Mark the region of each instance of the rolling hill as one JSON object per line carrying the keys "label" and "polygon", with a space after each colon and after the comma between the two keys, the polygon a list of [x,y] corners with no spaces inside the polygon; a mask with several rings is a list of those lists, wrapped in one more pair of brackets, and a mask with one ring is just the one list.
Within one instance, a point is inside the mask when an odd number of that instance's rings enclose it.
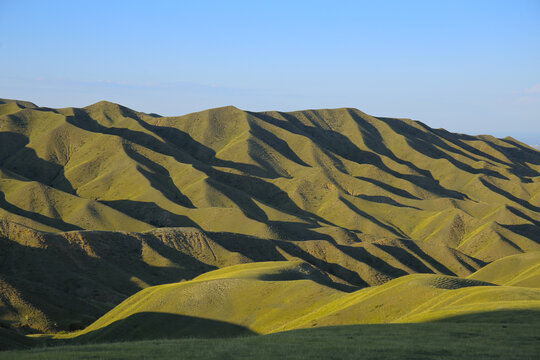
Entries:
{"label": "rolling hill", "polygon": [[325,272],[334,286],[348,292],[362,287],[381,284],[395,277],[421,272],[466,276],[480,268],[484,263],[445,246],[413,242],[409,240],[384,240],[357,243],[345,246],[321,240],[287,241],[247,237],[226,233],[206,233],[196,228],[160,228],[141,233],[96,231],[75,231],[60,233],[41,232],[10,222],[0,221],[0,285],[2,289],[0,305],[3,309],[0,322],[12,327],[34,332],[49,332],[79,328],[88,324],[130,295],[149,286],[191,279],[212,270],[238,264],[271,261],[306,261]]}
{"label": "rolling hill", "polygon": [[446,245],[486,262],[539,248],[538,228],[540,203],[540,152],[511,138],[499,139],[489,136],[469,136],[430,128],[422,123],[406,119],[375,118],[354,109],[312,110],[287,113],[243,111],[231,106],[177,117],[162,117],[137,112],[113,103],[100,102],[85,108],[44,109],[27,102],[2,100],[0,106],[0,216],[4,219],[46,231],[95,230],[143,231],[158,227],[197,227],[205,231],[228,232],[265,238],[292,240],[326,240],[342,244],[360,241],[367,237],[399,238]]}
{"label": "rolling hill", "polygon": [[208,272],[190,281],[156,286],[145,289],[129,298],[82,331],[56,337],[60,339],[75,338],[80,341],[108,341],[170,338],[190,336],[220,337],[244,335],[249,333],[264,334],[302,328],[355,324],[420,322],[440,320],[481,313],[493,313],[487,322],[497,321],[497,313],[525,311],[529,321],[538,320],[540,312],[540,289],[509,286],[499,286],[483,281],[431,274],[416,274],[404,276],[390,281],[383,285],[370,287],[349,293],[336,289],[326,274],[304,262],[284,261],[243,264]]}
{"label": "rolling hill", "polygon": [[[105,101],[82,108],[51,109],[23,101],[0,99],[0,326],[22,333],[50,333],[87,327],[80,336],[119,339],[136,326],[133,338],[144,338],[168,317],[177,336],[264,333],[307,327],[359,323],[425,321],[496,308],[496,298],[509,310],[538,309],[540,233],[540,152],[514,139],[452,133],[414,120],[374,117],[350,108],[288,112],[250,112],[229,106],[176,117],[142,113]],[[200,309],[183,299],[192,297],[200,299]]]}

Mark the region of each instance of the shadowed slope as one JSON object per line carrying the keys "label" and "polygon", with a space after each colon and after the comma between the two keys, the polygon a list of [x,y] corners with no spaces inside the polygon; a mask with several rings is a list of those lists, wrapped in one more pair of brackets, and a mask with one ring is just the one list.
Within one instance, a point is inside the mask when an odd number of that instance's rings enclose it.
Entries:
{"label": "shadowed slope", "polygon": [[[127,321],[140,333],[153,334],[156,323],[136,320],[142,313],[161,313],[163,317],[176,315],[192,318],[203,318],[236,325],[261,334],[300,328],[350,324],[417,322],[447,319],[492,311],[540,311],[540,290],[520,287],[500,286],[481,281],[448,276],[425,274],[408,275],[384,284],[348,293],[332,288],[327,276],[306,263],[288,261],[245,264],[212,271],[190,281],[156,286],[141,291],[126,300],[84,330],[64,335],[55,335],[59,339],[75,338],[84,340],[85,336],[98,336],[102,331],[108,333],[108,340],[123,338],[122,332],[115,330],[114,325]],[[177,334],[190,335],[190,321],[178,323]],[[192,336],[201,336],[199,327],[194,327]],[[209,328],[211,337],[216,329]]]}
{"label": "shadowed slope", "polygon": [[[130,295],[149,286],[190,279],[211,270],[237,264],[265,261],[304,261],[325,274],[333,289],[350,291],[362,287],[380,285],[398,277],[418,272],[465,277],[488,263],[511,255],[540,251],[540,153],[511,138],[455,134],[407,119],[375,118],[355,109],[310,110],[293,112],[248,112],[229,106],[176,117],[152,116],[105,101],[83,108],[51,109],[20,101],[0,100],[0,218],[2,222],[0,278],[5,309],[0,318],[28,331],[51,331],[85,325]],[[503,271],[517,283],[535,287],[536,271],[516,274],[509,268]],[[499,283],[488,266],[481,276]],[[37,230],[66,233],[44,233],[17,226],[15,222]],[[536,258],[531,257],[526,269],[535,269]],[[171,229],[188,226],[194,229]]]}
{"label": "shadowed slope", "polygon": [[202,318],[159,312],[137,312],[137,313],[108,324],[104,327],[94,331],[86,332],[77,338],[77,342],[95,342],[128,341],[150,339],[170,339],[190,337],[213,338],[223,338],[252,335],[254,333],[241,326],[225,322]]}
{"label": "shadowed slope", "polygon": [[0,352],[9,349],[21,349],[28,348],[34,345],[31,339],[12,330],[5,329],[0,326]]}
{"label": "shadowed slope", "polygon": [[[355,109],[310,110],[287,113],[275,112],[246,112],[231,106],[175,117],[158,117],[138,112],[110,102],[100,102],[85,108],[50,109],[19,101],[3,100],[0,106],[0,189],[4,194],[5,203],[0,210],[1,217],[43,230],[93,229],[139,231],[157,227],[195,226],[207,231],[227,232],[284,240],[329,240],[344,246],[360,233],[375,237],[399,238],[443,244],[487,262],[509,255],[540,249],[538,234],[540,198],[540,153],[512,139],[498,139],[488,136],[470,136],[432,129],[421,123],[405,119],[374,118]],[[27,196],[19,196],[23,188],[35,188],[37,201],[29,201]]]}
{"label": "shadowed slope", "polygon": [[[317,277],[319,283],[344,291],[356,290],[359,286],[378,285],[395,277],[418,272],[467,275],[482,266],[482,262],[446,247],[407,241],[383,240],[345,245],[337,245],[325,240],[297,241],[270,240],[223,233],[206,233],[192,228],[161,228],[142,233],[91,231],[74,231],[56,234],[39,232],[11,222],[0,222],[0,285],[2,289],[0,303],[4,308],[0,318],[11,327],[31,332],[48,332],[60,330],[76,329],[92,321],[130,295],[149,286],[189,279],[217,268],[251,262],[289,260],[294,264],[300,260],[307,262],[321,275]],[[272,276],[266,267],[266,276]]]}
{"label": "shadowed slope", "polygon": [[496,321],[503,320],[501,324],[476,322],[474,316],[469,317],[473,322],[455,323],[384,324],[368,325],[338,326],[299,330],[267,335],[220,339],[194,339],[158,340],[104,344],[71,345],[38,348],[27,351],[12,351],[3,353],[3,358],[11,360],[49,359],[64,360],[94,358],[98,356],[120,359],[147,358],[156,359],[167,359],[175,358],[190,359],[217,360],[234,358],[267,360],[284,359],[296,360],[311,359],[324,360],[330,357],[345,360],[370,359],[441,359],[536,359],[538,352],[538,342],[537,335],[540,328],[537,313],[516,311],[507,313],[495,313],[490,318]]}

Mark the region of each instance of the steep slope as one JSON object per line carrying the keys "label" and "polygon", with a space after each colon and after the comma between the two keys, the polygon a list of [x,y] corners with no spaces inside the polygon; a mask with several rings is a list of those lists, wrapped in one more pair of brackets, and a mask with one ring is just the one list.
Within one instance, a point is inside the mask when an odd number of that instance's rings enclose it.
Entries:
{"label": "steep slope", "polygon": [[355,109],[310,110],[288,113],[243,111],[230,106],[177,117],[161,117],[137,112],[113,103],[100,102],[85,108],[49,109],[18,101],[3,100],[0,104],[0,217],[46,231],[63,231],[76,229],[142,231],[155,227],[195,226],[206,231],[227,232],[281,240],[328,240],[344,246],[363,237],[405,239],[445,245],[484,261],[492,261],[508,255],[540,250],[539,225],[540,217],[540,152],[509,138],[499,139],[489,136],[469,136],[430,128],[422,123],[406,119],[375,118]]}
{"label": "steep slope", "polygon": [[470,275],[469,278],[472,279],[486,281],[501,285],[505,285],[540,288],[540,252],[531,252],[533,253],[520,254],[506,257],[502,259],[493,262]]}
{"label": "steep slope", "polygon": [[[244,263],[275,261],[304,261],[325,275],[335,291],[354,291],[411,274],[422,273],[467,277],[502,285],[538,286],[538,252],[540,248],[540,152],[513,139],[455,134],[406,119],[375,118],[355,109],[310,110],[293,112],[248,112],[229,106],[176,117],[162,117],[139,112],[105,101],[83,108],[53,109],[18,100],[0,100],[0,319],[5,326],[29,332],[47,332],[79,328],[91,322],[129,296],[150,286],[189,280],[211,270]],[[403,286],[404,291],[415,291],[419,284]],[[472,273],[491,262],[482,272]]]}
{"label": "steep slope", "polygon": [[[382,285],[347,293],[335,288],[329,277],[307,263],[286,261],[244,264],[209,272],[190,281],[150,287],[130,297],[94,323],[82,331],[55,336],[59,339],[75,338],[84,341],[106,340],[153,339],[165,337],[202,336],[232,336],[251,332],[261,334],[300,328],[347,324],[390,323],[432,321],[485,312],[523,311],[531,313],[540,310],[540,290],[528,288],[496,285],[480,281],[454,277],[429,274],[417,274],[405,276]],[[497,317],[488,316],[486,321],[497,321]],[[217,326],[206,326],[212,322]]]}
{"label": "steep slope", "polygon": [[6,221],[0,221],[0,320],[5,326],[32,332],[50,332],[80,328],[90,323],[129,296],[149,286],[186,280],[215,269],[243,263],[284,260],[307,262],[324,272],[334,287],[347,291],[370,285],[377,285],[399,276],[420,272],[467,276],[482,266],[482,262],[447,247],[410,241],[384,240],[356,243],[346,246],[323,240],[301,241],[270,240],[225,233],[205,233],[195,228],[161,228],[142,233],[94,231],[75,231],[60,233],[45,233]]}

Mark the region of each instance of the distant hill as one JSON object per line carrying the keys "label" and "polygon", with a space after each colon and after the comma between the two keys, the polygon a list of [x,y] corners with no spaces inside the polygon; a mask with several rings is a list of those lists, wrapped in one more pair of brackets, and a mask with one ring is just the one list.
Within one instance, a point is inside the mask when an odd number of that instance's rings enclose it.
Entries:
{"label": "distant hill", "polygon": [[[537,257],[528,254],[540,250],[540,152],[514,139],[456,134],[407,119],[377,118],[351,108],[289,112],[249,112],[229,106],[176,117],[142,113],[105,101],[83,108],[45,109],[29,102],[4,99],[0,101],[0,325],[26,332],[51,332],[85,327],[129,296],[151,286],[190,280],[206,272],[240,264],[273,261],[303,261],[325,276],[325,287],[348,294],[411,274],[424,273],[481,280],[500,285],[529,286],[537,282]],[[514,255],[524,271],[514,269]],[[507,277],[501,276],[495,268],[506,269]]]}
{"label": "distant hill", "polygon": [[37,107],[29,102],[2,100],[0,106],[0,218],[46,231],[97,230],[145,231],[155,227],[195,226],[207,231],[230,232],[267,238],[291,240],[323,239],[345,244],[370,236],[407,239],[444,244],[485,261],[491,261],[509,254],[538,249],[540,240],[538,229],[540,202],[540,152],[511,138],[499,139],[489,136],[471,136],[433,129],[419,122],[405,119],[375,118],[355,109],[310,110],[295,112],[247,112],[230,106],[177,117],[155,117],[108,102],[100,102],[85,108],[50,109]]}

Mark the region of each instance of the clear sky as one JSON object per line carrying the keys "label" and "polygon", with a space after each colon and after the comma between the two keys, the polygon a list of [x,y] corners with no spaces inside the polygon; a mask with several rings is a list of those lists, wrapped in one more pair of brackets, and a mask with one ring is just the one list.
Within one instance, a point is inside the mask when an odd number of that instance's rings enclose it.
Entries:
{"label": "clear sky", "polygon": [[246,110],[296,110],[310,108],[354,107],[375,116],[410,117],[437,128],[443,127],[451,131],[474,134],[486,133],[502,136],[510,135],[534,145],[540,143],[540,0],[476,1],[291,1],[46,1],[0,0],[0,97],[28,100],[48,107],[85,106],[100,100],[113,101],[140,111],[177,115],[225,105],[233,105]]}

